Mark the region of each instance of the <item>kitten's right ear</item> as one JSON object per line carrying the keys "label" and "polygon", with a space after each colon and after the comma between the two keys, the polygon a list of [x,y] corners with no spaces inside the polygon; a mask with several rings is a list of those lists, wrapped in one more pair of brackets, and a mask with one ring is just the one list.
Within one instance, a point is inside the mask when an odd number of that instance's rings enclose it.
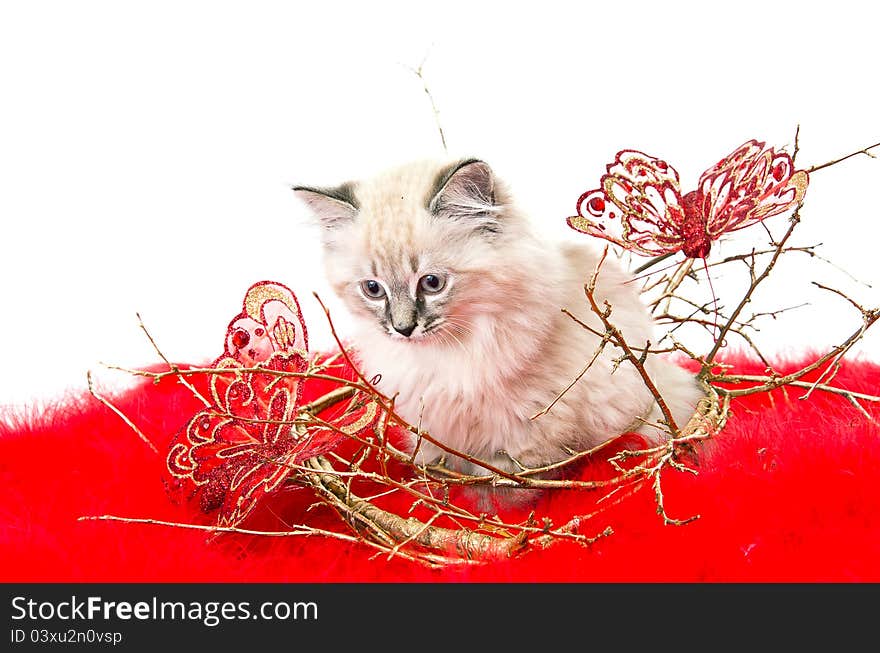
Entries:
{"label": "kitten's right ear", "polygon": [[301,186],[295,186],[291,189],[306,203],[318,219],[322,228],[330,230],[350,224],[354,219],[357,213],[358,207],[354,192],[353,184],[345,184],[335,188],[320,188]]}

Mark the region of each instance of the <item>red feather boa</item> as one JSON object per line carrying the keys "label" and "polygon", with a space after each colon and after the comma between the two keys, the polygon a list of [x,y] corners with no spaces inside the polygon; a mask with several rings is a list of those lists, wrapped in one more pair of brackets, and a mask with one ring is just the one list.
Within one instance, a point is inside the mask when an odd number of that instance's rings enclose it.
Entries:
{"label": "red feather boa", "polygon": [[[672,517],[701,516],[686,526],[664,526],[655,509],[653,494],[649,487],[587,522],[582,532],[592,535],[611,525],[615,533],[588,547],[562,542],[512,560],[471,567],[434,570],[358,545],[320,537],[288,538],[224,535],[210,541],[203,532],[159,526],[77,520],[79,516],[109,514],[208,524],[194,503],[172,504],[162,484],[164,457],[151,452],[118,417],[89,396],[67,401],[41,414],[6,414],[0,424],[0,578],[9,581],[557,581],[880,581],[880,430],[840,397],[815,391],[808,400],[797,400],[803,391],[778,391],[737,401],[726,429],[700,450],[697,476],[669,469],[662,476],[667,510]],[[169,379],[157,385],[144,384],[114,400],[163,451],[169,439],[200,406],[186,389]],[[285,492],[252,519],[254,527],[282,528],[281,519],[338,529],[338,520],[326,510],[303,512],[312,502],[308,489]],[[552,515],[556,524],[585,511],[595,496],[575,491],[560,491],[546,496],[536,508],[537,515]],[[880,366],[865,362],[845,363],[834,382],[844,388],[874,394],[880,392]],[[327,386],[314,381],[304,392],[306,401],[327,391]],[[761,366],[735,359],[737,372],[761,372]],[[600,460],[580,471],[584,476],[599,473]]]}

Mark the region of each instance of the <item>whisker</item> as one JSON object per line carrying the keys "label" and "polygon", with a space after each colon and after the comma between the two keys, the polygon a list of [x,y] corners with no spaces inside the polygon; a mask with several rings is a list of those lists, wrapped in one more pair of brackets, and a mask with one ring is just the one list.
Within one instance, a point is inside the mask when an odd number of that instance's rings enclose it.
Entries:
{"label": "whisker", "polygon": [[446,317],[432,329],[431,333],[434,333],[445,346],[456,345],[460,348],[462,352],[467,352],[467,348],[462,341],[454,331],[447,327],[451,326],[461,331],[467,332],[460,335],[470,335],[470,330],[469,325],[460,321],[453,317]]}

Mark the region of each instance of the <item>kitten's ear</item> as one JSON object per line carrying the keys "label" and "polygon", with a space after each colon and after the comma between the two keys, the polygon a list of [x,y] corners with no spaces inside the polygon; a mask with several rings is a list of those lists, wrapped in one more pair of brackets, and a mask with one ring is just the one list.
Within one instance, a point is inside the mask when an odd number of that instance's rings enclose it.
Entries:
{"label": "kitten's ear", "polygon": [[345,184],[335,188],[318,188],[302,186],[296,186],[292,188],[296,195],[307,204],[319,221],[322,228],[332,230],[350,223],[354,220],[358,207],[351,184]]}
{"label": "kitten's ear", "polygon": [[493,171],[484,161],[469,159],[454,164],[439,174],[435,184],[435,189],[427,207],[433,214],[443,217],[472,222],[475,228],[494,233],[500,230],[497,215],[501,208],[495,204],[495,181]]}

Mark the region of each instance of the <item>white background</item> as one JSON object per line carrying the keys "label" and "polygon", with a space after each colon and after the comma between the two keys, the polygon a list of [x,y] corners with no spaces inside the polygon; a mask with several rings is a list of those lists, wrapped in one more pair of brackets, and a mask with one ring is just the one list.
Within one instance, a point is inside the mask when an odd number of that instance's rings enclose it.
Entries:
{"label": "white background", "polygon": [[[344,332],[346,316],[324,284],[316,237],[289,185],[336,183],[414,158],[443,154],[431,107],[419,81],[406,66],[417,66],[429,51],[423,71],[437,103],[452,155],[477,156],[492,164],[543,228],[563,238],[584,238],[563,225],[581,192],[593,187],[616,151],[634,146],[675,164],[687,190],[703,170],[750,137],[791,148],[796,125],[801,124],[800,166],[817,164],[880,141],[877,19],[867,3],[699,3],[649,2],[581,3],[409,3],[48,2],[0,3],[0,215],[2,230],[0,342],[3,346],[0,403],[33,403],[85,385],[85,372],[103,361],[137,367],[157,360],[134,318],[138,311],[168,356],[183,362],[205,362],[220,353],[227,323],[239,310],[243,293],[254,280],[271,279],[289,284],[301,298],[314,348],[330,346],[329,331],[311,292],[320,292]],[[767,349],[783,354],[838,343],[858,325],[858,314],[843,302],[808,286],[811,279],[841,288],[869,307],[879,305],[880,161],[861,156],[813,175],[796,244],[824,243],[819,251],[863,283],[817,260],[788,261],[755,300],[766,308],[812,302],[769,323],[760,336]],[[880,360],[880,335],[868,332],[861,355]],[[105,370],[102,382],[122,382]],[[724,277],[715,291],[727,297]]]}

